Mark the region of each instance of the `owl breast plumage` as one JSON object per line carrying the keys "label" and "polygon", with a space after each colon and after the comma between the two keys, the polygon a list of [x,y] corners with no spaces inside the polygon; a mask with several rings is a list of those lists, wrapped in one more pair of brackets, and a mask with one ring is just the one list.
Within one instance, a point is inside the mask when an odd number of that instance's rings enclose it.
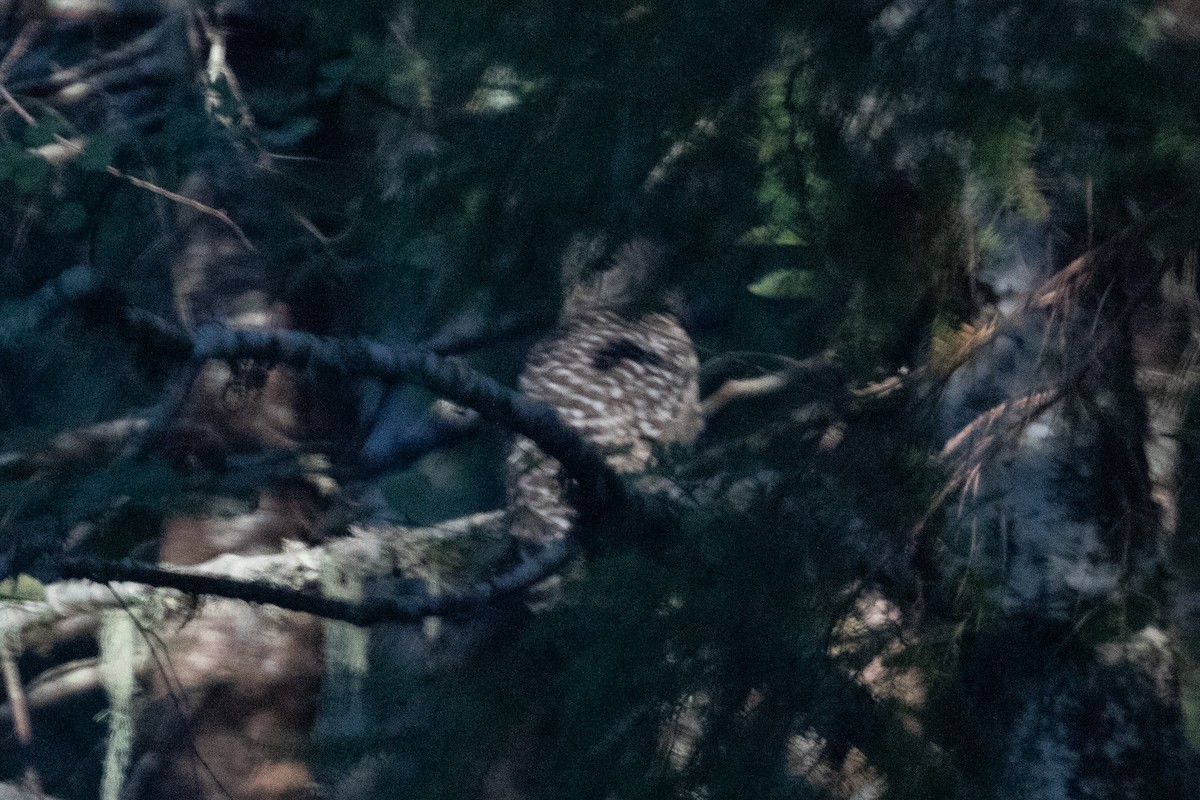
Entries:
{"label": "owl breast plumage", "polygon": [[[532,349],[520,379],[521,392],[554,408],[560,418],[593,446],[617,473],[640,473],[653,466],[657,454],[670,445],[692,443],[699,432],[701,425],[698,382],[698,361],[692,341],[673,315],[661,312],[645,313],[632,320],[606,309],[575,312],[550,336]],[[557,461],[545,455],[529,440],[518,437],[509,455],[507,466],[508,506],[513,515],[513,533],[523,540],[537,542],[567,535],[578,516],[570,504],[566,479]]]}

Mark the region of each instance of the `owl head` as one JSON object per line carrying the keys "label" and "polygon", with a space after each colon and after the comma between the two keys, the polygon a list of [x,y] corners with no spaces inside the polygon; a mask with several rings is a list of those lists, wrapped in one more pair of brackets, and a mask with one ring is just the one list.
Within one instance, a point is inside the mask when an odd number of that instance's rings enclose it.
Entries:
{"label": "owl head", "polygon": [[633,315],[662,305],[663,281],[668,254],[666,245],[648,236],[634,236],[614,248],[609,248],[605,235],[591,237],[577,236],[571,242],[564,257],[563,276],[567,290],[562,317],[569,318],[583,312],[604,310],[626,315]]}

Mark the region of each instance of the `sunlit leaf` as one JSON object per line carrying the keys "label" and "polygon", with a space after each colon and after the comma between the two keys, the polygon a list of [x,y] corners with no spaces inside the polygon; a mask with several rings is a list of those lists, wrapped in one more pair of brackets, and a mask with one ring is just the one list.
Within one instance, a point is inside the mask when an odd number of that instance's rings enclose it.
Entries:
{"label": "sunlit leaf", "polygon": [[802,246],[807,244],[794,229],[765,225],[754,227],[736,240],[739,245],[759,246]]}
{"label": "sunlit leaf", "polygon": [[749,291],[757,296],[782,299],[805,299],[810,298],[816,293],[816,281],[812,270],[790,269],[781,269],[769,273],[748,287]]}
{"label": "sunlit leaf", "polygon": [[0,597],[7,599],[26,601],[41,601],[45,599],[45,589],[42,583],[29,575],[25,574],[21,574],[0,581]]}

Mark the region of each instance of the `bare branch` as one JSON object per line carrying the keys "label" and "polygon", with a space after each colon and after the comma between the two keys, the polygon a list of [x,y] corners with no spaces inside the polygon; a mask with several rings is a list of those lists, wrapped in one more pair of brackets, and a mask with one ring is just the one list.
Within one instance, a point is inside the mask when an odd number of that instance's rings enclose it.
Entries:
{"label": "bare branch", "polygon": [[0,670],[2,670],[5,689],[12,712],[14,730],[25,764],[23,784],[35,792],[41,793],[42,785],[40,777],[33,766],[31,749],[33,744],[33,732],[28,703],[14,654],[5,646],[0,648]]}
{"label": "bare branch", "polygon": [[776,373],[753,378],[732,379],[725,382],[702,403],[704,418],[710,418],[731,402],[745,399],[758,398],[779,393],[787,389],[791,384],[786,374]]}
{"label": "bare branch", "polygon": [[374,341],[325,338],[291,330],[231,329],[219,326],[204,326],[196,332],[194,358],[211,359],[251,358],[268,363],[283,363],[299,370],[316,368],[342,374],[373,378],[387,382],[407,380],[421,383],[437,395],[478,412],[483,419],[525,436],[561,463],[577,485],[581,512],[603,508],[623,508],[634,499],[619,477],[586,441],[559,419],[553,408],[525,397],[462,364],[422,350],[390,348]]}
{"label": "bare branch", "polygon": [[490,579],[461,590],[437,595],[420,594],[398,597],[372,598],[359,602],[337,600],[261,581],[247,582],[131,561],[115,562],[92,558],[72,558],[63,560],[62,568],[64,576],[99,582],[134,582],[156,587],[174,589],[191,595],[211,595],[254,603],[262,603],[362,626],[388,622],[416,621],[433,616],[445,616],[468,612],[521,592],[555,573],[567,562],[572,551],[565,541],[559,540],[548,544],[534,556],[525,558],[514,567]]}
{"label": "bare branch", "polygon": [[[30,710],[44,709],[101,688],[104,682],[99,664],[99,656],[75,660],[52,668],[40,674],[31,682],[27,692],[27,702]],[[0,723],[12,723],[16,725],[16,709],[11,703],[0,704]]]}
{"label": "bare branch", "polygon": [[780,395],[802,387],[809,387],[818,394],[834,396],[844,393],[844,375],[832,355],[827,353],[803,360],[798,360],[775,354],[739,352],[726,354],[708,361],[702,366],[701,383],[705,418],[712,417],[731,403]]}
{"label": "bare branch", "polygon": [[87,298],[93,297],[102,291],[102,283],[91,268],[83,266],[75,266],[64,271],[24,299],[7,302],[0,318],[0,347],[11,346],[13,342],[35,330],[60,311]]}
{"label": "bare branch", "polygon": [[0,84],[4,83],[13,67],[40,33],[43,26],[42,20],[33,20],[25,24],[20,31],[16,39],[2,59],[0,59]]}
{"label": "bare branch", "polygon": [[145,429],[148,422],[139,418],[120,418],[60,434],[54,439],[49,448],[32,454],[20,453],[0,453],[0,478],[9,479],[24,478],[45,470],[58,470],[102,463],[119,453],[129,439]]}
{"label": "bare branch", "polygon": [[[211,360],[251,358],[270,363],[283,363],[299,370],[315,368],[358,377],[371,377],[385,382],[418,381],[439,396],[477,412],[481,418],[525,436],[558,461],[578,484],[580,509],[626,503],[630,499],[622,481],[599,455],[572,429],[563,423],[549,406],[524,397],[484,375],[427,350],[393,348],[371,340],[325,338],[293,330],[231,329],[214,325],[202,327],[193,336],[150,313],[130,308],[118,300],[112,314],[97,315],[102,319],[112,319],[135,339],[196,365]],[[81,269],[47,287],[36,305],[55,308],[101,294],[101,285],[90,271]],[[140,441],[153,435],[154,423],[137,437]],[[44,309],[33,314],[35,323],[46,316]]]}
{"label": "bare branch", "polygon": [[[152,28],[121,46],[71,67],[58,67],[47,76],[13,85],[18,93],[50,98],[51,103],[65,105],[73,104],[105,91],[135,74],[144,80],[153,75],[153,71],[145,66],[145,62],[155,62],[155,54],[164,49],[165,40],[171,35],[181,35],[179,16],[167,16]],[[64,16],[75,16],[60,3],[58,11]]]}
{"label": "bare branch", "polygon": [[0,319],[0,347],[8,345],[20,337],[29,335],[56,314],[72,306],[82,306],[90,321],[114,327],[131,342],[177,360],[186,360],[192,353],[192,338],[178,326],[150,312],[130,306],[119,289],[102,279],[92,267],[78,265],[65,270],[28,297],[7,303]]}

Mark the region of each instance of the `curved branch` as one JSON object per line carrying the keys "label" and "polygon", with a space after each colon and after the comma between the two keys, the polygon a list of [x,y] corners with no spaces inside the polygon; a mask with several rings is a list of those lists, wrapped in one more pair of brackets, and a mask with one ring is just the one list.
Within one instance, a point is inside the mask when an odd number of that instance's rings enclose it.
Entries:
{"label": "curved branch", "polygon": [[553,319],[542,313],[509,314],[497,320],[491,320],[478,313],[468,313],[449,321],[425,341],[422,346],[442,355],[458,355],[486,347],[491,347],[510,339],[541,333],[553,325]]}
{"label": "curved branch", "polygon": [[327,338],[292,330],[233,329],[217,325],[201,326],[193,336],[153,314],[130,307],[87,268],[77,268],[48,284],[32,303],[33,322],[20,327],[29,331],[50,313],[70,303],[93,301],[105,306],[95,317],[114,322],[135,340],[171,356],[197,364],[210,359],[224,360],[243,358],[285,364],[298,370],[317,369],[359,377],[370,377],[386,382],[417,381],[439,396],[478,412],[481,418],[525,436],[558,461],[579,486],[580,506],[599,506],[622,501],[626,494],[621,481],[605,462],[576,432],[562,422],[549,406],[526,398],[483,374],[428,350],[394,348],[372,340]]}
{"label": "curved branch", "polygon": [[631,503],[630,493],[604,460],[548,406],[525,397],[482,374],[428,350],[413,348],[394,348],[372,340],[327,338],[292,330],[233,329],[217,325],[202,326],[193,335],[151,313],[128,306],[118,292],[104,285],[89,268],[76,268],[47,285],[31,303],[32,320],[20,326],[23,331],[36,327],[46,316],[71,303],[94,303],[95,319],[116,325],[133,341],[168,356],[198,364],[210,359],[223,360],[246,358],[287,365],[298,370],[319,369],[359,377],[370,377],[386,382],[415,381],[444,398],[477,412],[481,418],[524,436],[561,463],[568,475],[577,482],[578,503],[581,511]]}
{"label": "curved branch", "polygon": [[209,595],[270,605],[362,626],[367,626],[384,622],[411,622],[434,616],[445,616],[471,611],[522,591],[551,576],[566,563],[572,550],[564,540],[553,541],[533,556],[524,559],[511,569],[465,589],[437,595],[419,594],[396,597],[373,598],[358,602],[338,600],[261,581],[245,581],[162,567],[135,561],[110,561],[88,557],[64,559],[61,565],[63,576],[99,582],[133,582],[155,587],[173,589],[192,595]]}
{"label": "curved branch", "polygon": [[101,292],[102,285],[93,269],[80,265],[65,270],[26,298],[5,303],[4,314],[0,316],[0,347],[9,347],[18,339],[27,336],[64,308]]}
{"label": "curved branch", "polygon": [[94,268],[77,264],[48,281],[28,297],[6,303],[0,319],[0,347],[9,347],[20,338],[28,336],[54,316],[70,307],[78,307],[90,322],[113,326],[132,343],[177,360],[187,360],[193,349],[191,337],[177,326],[152,313],[130,306],[119,289],[101,277]]}
{"label": "curved branch", "polygon": [[577,484],[580,511],[630,503],[631,497],[620,478],[588,443],[561,420],[550,406],[530,399],[456,361],[423,350],[394,348],[365,339],[350,340],[321,337],[291,330],[233,329],[220,326],[204,326],[195,333],[193,359],[229,359],[250,358],[270,363],[283,363],[297,370],[318,369],[389,382],[406,380],[418,382],[439,396],[478,412],[480,417],[526,437],[559,462]]}

